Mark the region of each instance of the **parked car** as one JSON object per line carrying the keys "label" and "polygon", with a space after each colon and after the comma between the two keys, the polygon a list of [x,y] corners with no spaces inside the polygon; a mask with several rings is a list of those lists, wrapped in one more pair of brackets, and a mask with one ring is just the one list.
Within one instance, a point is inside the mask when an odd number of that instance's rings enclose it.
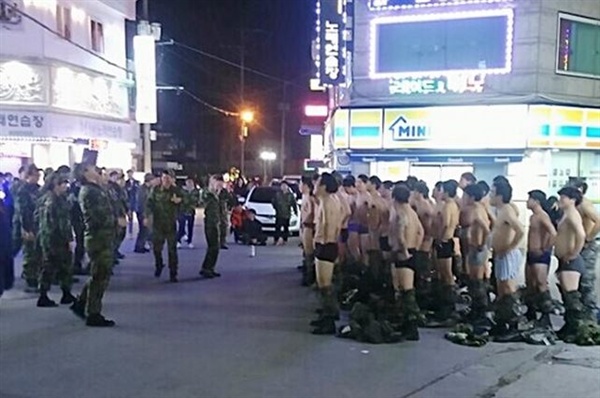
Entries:
{"label": "parked car", "polygon": [[[276,193],[279,188],[270,186],[261,186],[259,187],[255,187],[250,190],[244,201],[245,208],[249,210],[251,209],[255,211],[257,215],[257,219],[263,224],[263,231],[266,233],[274,233],[275,229],[275,209],[273,208],[272,201]],[[289,229],[291,235],[299,235],[300,229],[300,217],[292,213]],[[295,193],[291,189],[290,192]]]}

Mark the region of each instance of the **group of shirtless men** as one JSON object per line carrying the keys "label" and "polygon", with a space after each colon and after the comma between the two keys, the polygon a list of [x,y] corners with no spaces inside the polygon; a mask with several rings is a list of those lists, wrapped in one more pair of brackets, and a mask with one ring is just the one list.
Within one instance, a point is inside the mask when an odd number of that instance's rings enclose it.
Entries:
{"label": "group of shirtless men", "polygon": [[[430,199],[427,184],[413,177],[396,183],[362,175],[343,177],[335,172],[318,175],[302,182],[302,239],[305,262],[305,284],[316,282],[322,305],[319,318],[311,323],[314,334],[334,334],[339,312],[332,281],[336,264],[342,269],[350,262],[360,262],[375,279],[381,280],[387,273],[394,291],[394,300],[402,321],[402,332],[407,339],[418,340],[418,326],[423,326],[422,310],[431,310],[435,315],[432,320],[444,324],[456,318],[455,302],[457,277],[467,276],[467,285],[472,302],[468,320],[474,324],[485,321],[489,305],[488,282],[491,278],[496,280],[495,325],[492,332],[499,340],[516,332],[523,318],[521,296],[529,308],[527,316],[536,323],[551,327],[549,315],[554,309],[548,288],[548,274],[552,254],[558,258],[559,265],[557,273],[565,311],[565,325],[557,335],[565,340],[573,337],[581,324],[595,316],[596,303],[593,291],[593,274],[597,251],[595,239],[600,229],[600,220],[591,202],[584,198],[585,184],[564,187],[558,192],[561,217],[553,222],[548,213],[546,195],[540,190],[530,191],[527,208],[532,211],[529,228],[526,267],[527,295],[518,294],[517,279],[524,260],[519,247],[525,233],[518,217],[518,208],[512,201],[512,187],[505,177],[497,176],[490,187],[483,181],[478,182],[472,173],[463,173],[459,182],[452,180],[437,183]],[[436,284],[433,290],[425,289],[432,274]],[[587,281],[584,285],[592,288],[580,290],[580,279]],[[456,196],[459,188],[463,191],[462,197]],[[490,258],[493,265],[494,276],[491,271]]]}

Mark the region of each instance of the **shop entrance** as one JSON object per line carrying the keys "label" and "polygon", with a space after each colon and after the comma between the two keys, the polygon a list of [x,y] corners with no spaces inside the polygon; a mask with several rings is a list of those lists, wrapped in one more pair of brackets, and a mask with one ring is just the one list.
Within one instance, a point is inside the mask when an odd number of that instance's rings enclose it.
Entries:
{"label": "shop entrance", "polygon": [[474,168],[472,164],[448,164],[414,163],[410,165],[410,175],[414,176],[426,182],[431,192],[438,181],[444,181],[452,179],[459,181],[461,175],[466,172],[473,172]]}

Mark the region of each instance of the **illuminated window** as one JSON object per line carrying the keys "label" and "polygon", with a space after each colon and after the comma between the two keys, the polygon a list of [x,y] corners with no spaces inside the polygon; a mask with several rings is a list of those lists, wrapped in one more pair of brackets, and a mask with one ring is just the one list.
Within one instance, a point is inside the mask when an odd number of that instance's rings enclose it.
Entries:
{"label": "illuminated window", "polygon": [[57,32],[64,38],[71,41],[72,31],[72,24],[71,9],[63,6],[57,5],[56,8],[57,28]]}
{"label": "illuminated window", "polygon": [[94,20],[90,20],[90,26],[91,38],[92,50],[99,53],[104,53],[104,39],[103,24]]}
{"label": "illuminated window", "polygon": [[556,72],[562,74],[566,74],[584,77],[600,78],[600,20],[596,20],[559,13],[559,21]]}

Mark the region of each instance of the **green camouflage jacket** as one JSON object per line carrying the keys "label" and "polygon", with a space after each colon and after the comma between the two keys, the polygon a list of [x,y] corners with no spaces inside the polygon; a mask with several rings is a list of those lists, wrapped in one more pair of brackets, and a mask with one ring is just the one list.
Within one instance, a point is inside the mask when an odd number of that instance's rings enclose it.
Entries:
{"label": "green camouflage jacket", "polygon": [[226,219],[228,218],[228,209],[233,206],[231,206],[232,199],[232,195],[229,191],[225,189],[221,189],[218,195],[220,210],[220,216]]}
{"label": "green camouflage jacket", "polygon": [[73,240],[73,233],[70,215],[70,205],[66,195],[57,196],[52,192],[48,192],[42,196],[39,205],[38,215],[39,223],[39,233],[41,248],[44,253],[51,252],[57,250],[64,249],[65,245]]}
{"label": "green camouflage jacket", "polygon": [[204,211],[205,219],[205,223],[218,224],[221,216],[221,207],[219,198],[216,193],[215,193],[207,189],[203,193],[202,200],[205,207]]}
{"label": "green camouflage jacket", "polygon": [[107,190],[110,196],[113,206],[116,218],[125,218],[127,214],[128,210],[128,198],[125,189],[120,186],[116,183],[112,181],[108,181]]}
{"label": "green camouflage jacket", "polygon": [[40,189],[39,185],[26,183],[18,190],[16,204],[16,208],[19,215],[19,219],[22,230],[26,232],[36,232],[36,227],[34,214],[36,209],[37,201],[40,195]]}
{"label": "green camouflage jacket", "polygon": [[[94,183],[85,183],[81,188],[78,201],[81,207],[85,228],[86,248],[91,241],[100,247],[109,246],[114,238],[117,224],[110,196],[104,188]],[[106,242],[101,241],[108,238]]]}
{"label": "green camouflage jacket", "polygon": [[272,204],[276,212],[276,217],[289,219],[291,217],[291,213],[297,214],[297,203],[294,194],[290,192],[284,193],[278,189],[272,201]]}
{"label": "green camouflage jacket", "polygon": [[183,195],[180,188],[176,186],[172,186],[166,189],[159,185],[152,190],[147,200],[145,213],[146,217],[151,216],[153,217],[153,227],[160,227],[161,225],[168,226],[176,222],[179,212],[180,204],[174,203],[172,200],[173,196],[180,197],[183,201]]}
{"label": "green camouflage jacket", "polygon": [[195,210],[199,205],[200,198],[200,194],[199,190],[195,188],[191,190],[184,188],[183,187],[182,192],[183,198],[180,209],[181,213],[187,215],[191,215],[195,214]]}

